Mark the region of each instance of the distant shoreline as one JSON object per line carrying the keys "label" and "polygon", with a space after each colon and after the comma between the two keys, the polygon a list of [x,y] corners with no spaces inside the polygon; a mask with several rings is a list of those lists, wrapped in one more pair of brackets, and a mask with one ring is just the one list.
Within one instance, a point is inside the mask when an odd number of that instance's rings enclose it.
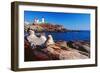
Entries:
{"label": "distant shoreline", "polygon": [[61,33],[66,32],[90,32],[90,30],[69,30],[65,31],[34,31],[38,33],[45,32],[53,32],[59,33],[63,32]]}

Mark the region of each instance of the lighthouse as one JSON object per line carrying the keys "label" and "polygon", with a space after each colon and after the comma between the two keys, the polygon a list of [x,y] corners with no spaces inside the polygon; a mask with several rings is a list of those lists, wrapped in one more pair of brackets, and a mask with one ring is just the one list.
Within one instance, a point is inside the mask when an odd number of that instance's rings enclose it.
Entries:
{"label": "lighthouse", "polygon": [[45,19],[46,18],[42,17],[42,23],[45,23]]}
{"label": "lighthouse", "polygon": [[45,23],[45,19],[46,18],[42,17],[40,22],[39,20],[36,16],[34,19],[34,24],[38,24]]}

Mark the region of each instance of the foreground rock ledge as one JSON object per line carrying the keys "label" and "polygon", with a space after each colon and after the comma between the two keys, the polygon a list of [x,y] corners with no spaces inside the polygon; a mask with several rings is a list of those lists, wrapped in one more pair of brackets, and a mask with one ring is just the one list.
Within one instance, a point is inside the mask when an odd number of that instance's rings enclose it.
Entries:
{"label": "foreground rock ledge", "polygon": [[85,59],[90,58],[90,49],[89,42],[83,41],[76,41],[72,42],[68,41],[70,42],[63,41],[59,41],[54,44],[48,46],[42,47],[43,46],[38,46],[35,48],[31,48],[29,43],[26,41],[25,42],[25,61],[37,61],[52,60],[69,60],[73,59],[71,60],[76,59]]}

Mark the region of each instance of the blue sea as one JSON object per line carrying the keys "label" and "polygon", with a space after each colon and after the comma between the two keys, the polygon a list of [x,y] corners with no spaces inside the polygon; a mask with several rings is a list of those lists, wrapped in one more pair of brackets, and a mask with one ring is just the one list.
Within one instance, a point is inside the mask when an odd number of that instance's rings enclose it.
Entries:
{"label": "blue sea", "polygon": [[[69,31],[65,32],[45,32],[46,34],[46,36],[50,34],[51,34],[55,42],[56,41],[60,41],[58,40],[67,41],[71,41],[84,40],[82,41],[86,40],[84,41],[90,41],[90,31]],[[24,34],[27,35],[27,33]]]}
{"label": "blue sea", "polygon": [[54,40],[56,41],[60,40],[65,41],[72,41],[83,40],[90,41],[90,31],[70,31],[68,32],[47,32],[46,35],[51,34],[52,35]]}

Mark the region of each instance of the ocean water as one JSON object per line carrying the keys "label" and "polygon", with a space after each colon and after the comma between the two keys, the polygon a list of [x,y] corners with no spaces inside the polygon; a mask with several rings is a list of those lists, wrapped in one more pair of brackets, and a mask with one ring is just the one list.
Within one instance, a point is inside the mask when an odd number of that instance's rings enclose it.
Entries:
{"label": "ocean water", "polygon": [[90,41],[90,31],[70,31],[68,32],[46,32],[46,36],[47,35],[51,34],[54,40],[57,41],[61,40],[64,41],[73,41],[77,40],[75,41],[80,40]]}
{"label": "ocean water", "polygon": [[[90,41],[90,31],[69,31],[65,32],[45,32],[47,38],[47,35],[51,34],[55,42],[56,41],[60,41],[58,40],[67,41],[71,41],[84,40],[82,41],[86,40],[84,41]],[[29,34],[25,32],[25,36],[27,36]]]}

